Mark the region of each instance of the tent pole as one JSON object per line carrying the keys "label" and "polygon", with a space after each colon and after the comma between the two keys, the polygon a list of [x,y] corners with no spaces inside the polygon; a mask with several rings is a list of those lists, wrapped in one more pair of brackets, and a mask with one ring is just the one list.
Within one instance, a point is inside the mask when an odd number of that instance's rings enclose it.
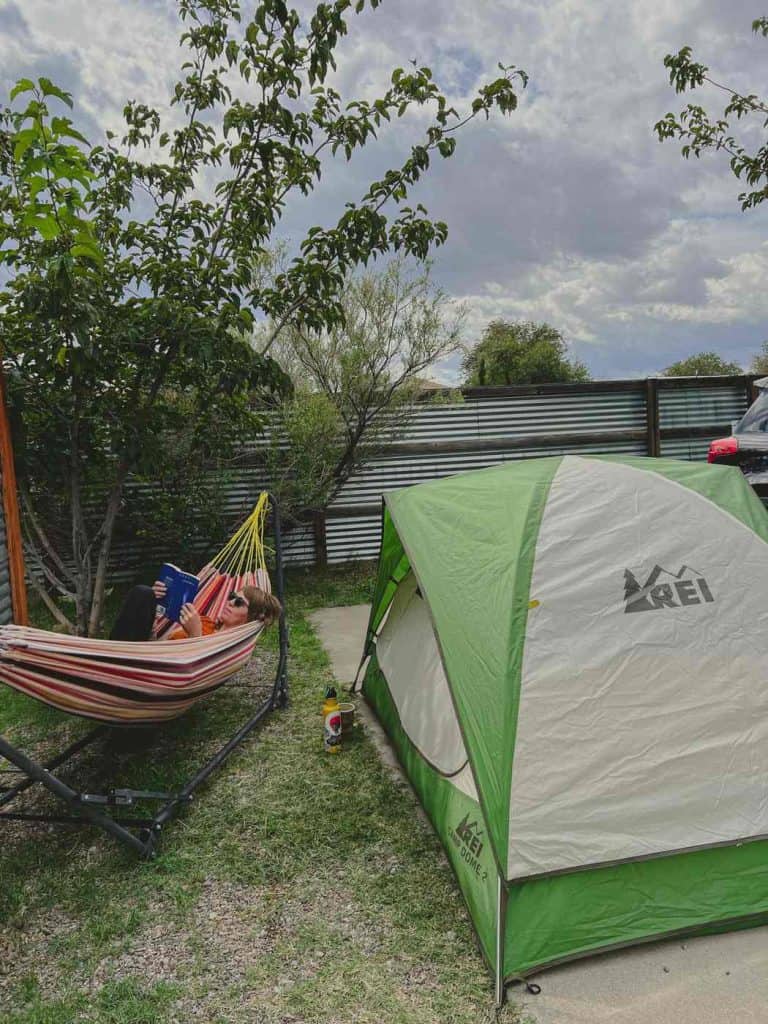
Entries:
{"label": "tent pole", "polygon": [[501,1008],[505,1003],[506,987],[504,983],[504,948],[507,900],[507,889],[501,874],[497,874],[497,881],[498,891],[497,900],[496,956],[495,971],[495,987],[496,1007]]}

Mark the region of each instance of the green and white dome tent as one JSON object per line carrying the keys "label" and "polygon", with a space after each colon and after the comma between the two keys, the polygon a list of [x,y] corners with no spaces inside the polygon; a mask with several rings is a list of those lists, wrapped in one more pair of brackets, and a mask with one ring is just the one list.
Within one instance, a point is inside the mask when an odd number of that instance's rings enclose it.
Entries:
{"label": "green and white dome tent", "polygon": [[484,953],[496,976],[498,1000],[506,983],[568,958],[666,936],[741,927],[768,919],[768,516],[738,469],[660,459],[565,456],[510,463],[386,494],[379,574],[368,633],[364,694],[377,713],[444,845],[466,900]]}

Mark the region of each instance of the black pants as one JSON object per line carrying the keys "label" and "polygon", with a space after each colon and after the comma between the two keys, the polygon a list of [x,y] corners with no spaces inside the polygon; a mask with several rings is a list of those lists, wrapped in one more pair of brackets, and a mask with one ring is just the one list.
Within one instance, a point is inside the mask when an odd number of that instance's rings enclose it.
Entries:
{"label": "black pants", "polygon": [[125,641],[145,641],[150,639],[156,614],[157,600],[151,587],[141,585],[133,587],[127,595],[110,634],[110,639]]}

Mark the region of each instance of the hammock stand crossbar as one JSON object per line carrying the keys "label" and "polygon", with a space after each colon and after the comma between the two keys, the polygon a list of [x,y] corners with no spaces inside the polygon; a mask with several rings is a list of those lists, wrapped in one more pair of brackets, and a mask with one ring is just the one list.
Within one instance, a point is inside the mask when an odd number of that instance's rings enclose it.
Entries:
{"label": "hammock stand crossbar", "polygon": [[[155,857],[157,843],[164,827],[194,799],[194,794],[269,713],[288,704],[287,665],[288,633],[284,610],[279,619],[279,655],[277,668],[270,693],[256,709],[254,713],[182,787],[174,792],[121,789],[113,789],[105,794],[81,792],[69,786],[55,772],[92,744],[108,735],[114,726],[100,724],[43,765],[29,757],[0,734],[0,757],[15,767],[11,771],[23,777],[11,787],[0,784],[0,821],[18,821],[98,827],[145,858]],[[20,795],[35,785],[40,785],[63,803],[68,813],[36,813],[7,810]],[[273,580],[276,595],[284,607],[283,551],[280,517],[276,501],[270,499],[274,542],[275,570]],[[152,817],[129,817],[120,812],[144,802],[156,802],[161,805]]]}

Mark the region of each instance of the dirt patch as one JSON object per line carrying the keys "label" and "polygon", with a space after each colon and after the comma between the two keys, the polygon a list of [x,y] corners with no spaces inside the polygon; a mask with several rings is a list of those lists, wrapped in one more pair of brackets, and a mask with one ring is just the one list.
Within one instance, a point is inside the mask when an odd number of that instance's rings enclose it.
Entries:
{"label": "dirt patch", "polygon": [[101,985],[104,981],[136,977],[149,984],[164,981],[185,983],[194,977],[197,982],[215,982],[217,989],[240,981],[253,959],[265,951],[266,944],[264,931],[255,925],[251,908],[258,895],[251,889],[208,878],[204,883],[190,921],[181,924],[170,906],[153,909],[153,923],[133,939],[125,952],[116,958],[107,956],[98,966],[93,976],[93,985]]}
{"label": "dirt patch", "polygon": [[34,926],[20,927],[12,922],[0,932],[0,1006],[11,1006],[10,997],[13,991],[24,978],[35,976],[40,990],[53,995],[58,991],[61,981],[58,958],[50,955],[52,943],[74,933],[79,927],[78,922],[56,907],[35,917]]}

